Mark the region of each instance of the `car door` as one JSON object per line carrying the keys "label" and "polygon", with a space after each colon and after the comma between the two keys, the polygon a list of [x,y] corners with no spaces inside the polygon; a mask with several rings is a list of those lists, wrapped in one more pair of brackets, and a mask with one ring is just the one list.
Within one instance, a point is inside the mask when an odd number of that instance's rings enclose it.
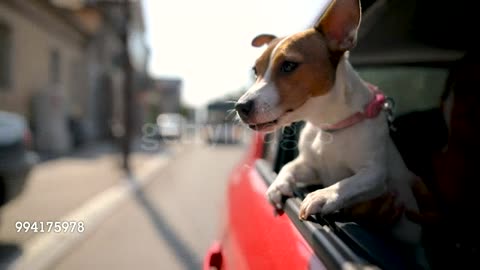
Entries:
{"label": "car door", "polygon": [[300,202],[299,198],[290,199],[286,201],[285,213],[278,213],[265,198],[265,193],[269,184],[273,181],[278,171],[285,162],[292,159],[297,154],[296,145],[298,134],[295,129],[301,128],[298,124],[279,133],[266,136],[257,134],[245,162],[233,171],[227,193],[227,205],[226,230],[222,240],[223,264],[223,269],[341,269],[346,263],[363,265],[368,264],[350,250],[332,233],[328,227],[316,222],[309,221],[303,222],[298,219],[298,214]]}

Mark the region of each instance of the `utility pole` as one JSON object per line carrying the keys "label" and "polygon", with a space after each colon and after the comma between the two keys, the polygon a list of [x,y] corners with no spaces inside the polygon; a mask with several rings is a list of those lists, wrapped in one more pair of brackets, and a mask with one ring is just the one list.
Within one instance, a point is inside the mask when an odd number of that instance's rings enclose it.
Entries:
{"label": "utility pole", "polygon": [[122,5],[123,3],[124,22],[121,37],[123,45],[123,54],[124,84],[124,134],[122,140],[122,166],[124,170],[128,173],[130,173],[130,161],[129,163],[131,148],[131,143],[133,127],[133,104],[132,81],[132,67],[129,55],[129,40],[130,10],[130,0],[123,0]]}

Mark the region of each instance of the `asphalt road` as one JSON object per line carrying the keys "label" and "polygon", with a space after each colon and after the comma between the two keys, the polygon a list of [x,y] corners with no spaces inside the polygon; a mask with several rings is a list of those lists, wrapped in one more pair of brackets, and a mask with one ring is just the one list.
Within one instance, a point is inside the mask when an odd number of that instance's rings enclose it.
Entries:
{"label": "asphalt road", "polygon": [[[235,165],[239,164],[245,153],[245,145],[216,145],[190,144],[177,147],[181,150],[162,158],[165,164],[158,168],[151,155],[137,155],[134,160],[135,168],[134,173],[129,177],[122,177],[112,160],[102,156],[95,159],[79,160],[67,158],[41,164],[31,177],[35,179],[21,198],[5,208],[2,214],[7,220],[0,225],[0,243],[14,243],[20,250],[17,260],[27,260],[23,257],[32,257],[27,267],[10,267],[4,269],[20,269],[32,267],[63,270],[90,269],[200,269],[202,259],[207,249],[219,232],[219,224],[224,203],[225,190],[229,174]],[[68,236],[44,234],[41,238],[34,233],[16,233],[12,224],[18,218],[25,220],[56,220],[66,216],[86,218],[86,232]],[[60,181],[61,177],[55,174],[70,174],[70,180],[67,184]],[[49,258],[42,262],[37,258]],[[29,244],[43,238],[34,245]],[[28,256],[33,252],[37,256]]]}
{"label": "asphalt road", "polygon": [[92,269],[201,269],[201,259],[209,246],[218,234],[221,211],[224,205],[225,190],[228,177],[233,167],[238,164],[245,151],[242,146],[225,146],[187,145],[182,152],[171,160],[167,167],[154,176],[154,180],[143,189],[139,190],[111,215],[91,236],[57,264],[54,269],[61,270]]}

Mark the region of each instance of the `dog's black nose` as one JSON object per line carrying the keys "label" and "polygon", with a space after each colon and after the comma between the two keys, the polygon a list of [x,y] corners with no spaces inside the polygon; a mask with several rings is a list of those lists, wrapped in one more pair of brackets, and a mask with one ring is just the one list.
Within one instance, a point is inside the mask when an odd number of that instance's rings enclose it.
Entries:
{"label": "dog's black nose", "polygon": [[235,104],[235,108],[238,113],[242,119],[247,119],[252,110],[254,106],[254,102],[253,100],[249,100],[245,102],[238,102]]}

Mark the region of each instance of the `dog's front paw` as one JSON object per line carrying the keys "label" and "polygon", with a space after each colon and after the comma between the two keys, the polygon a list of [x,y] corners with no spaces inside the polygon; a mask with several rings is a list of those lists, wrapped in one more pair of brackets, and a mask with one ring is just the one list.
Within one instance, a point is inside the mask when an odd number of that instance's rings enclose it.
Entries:
{"label": "dog's front paw", "polygon": [[333,190],[327,189],[329,188],[325,188],[310,193],[306,196],[300,207],[299,219],[305,220],[311,215],[315,214],[319,214],[323,215],[331,213],[339,209],[340,207],[337,192]]}
{"label": "dog's front paw", "polygon": [[267,190],[266,195],[269,201],[278,209],[283,209],[283,200],[282,202],[283,197],[293,197],[293,193],[294,179],[290,172],[283,172],[281,171],[275,180],[270,186]]}

